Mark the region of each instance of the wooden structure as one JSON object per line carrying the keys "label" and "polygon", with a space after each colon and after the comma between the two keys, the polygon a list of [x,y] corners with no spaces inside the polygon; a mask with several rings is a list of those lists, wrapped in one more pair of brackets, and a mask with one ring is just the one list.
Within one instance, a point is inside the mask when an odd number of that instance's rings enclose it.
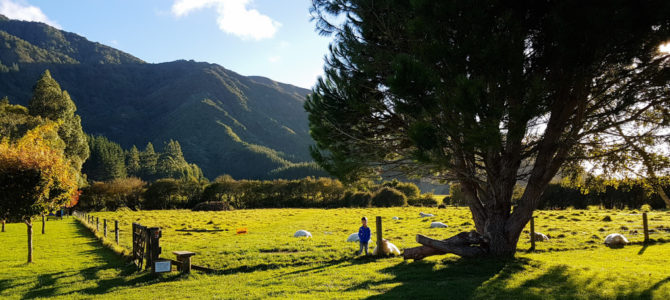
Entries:
{"label": "wooden structure", "polygon": [[[133,256],[133,260],[139,270],[142,270],[142,266],[144,265],[146,270],[154,267],[154,262],[158,260],[162,250],[160,246],[160,240],[162,233],[159,227],[147,227],[137,223],[132,223],[133,244],[133,248],[132,252]],[[146,264],[143,262],[146,258]]]}
{"label": "wooden structure", "polygon": [[117,246],[119,243],[119,224],[118,220],[113,221],[115,222],[115,239]]}
{"label": "wooden structure", "polygon": [[535,228],[534,217],[533,215],[530,219],[530,238],[531,246],[529,250],[533,252],[536,248],[535,241]]}
{"label": "wooden structure", "polygon": [[179,269],[181,273],[186,274],[190,273],[192,268],[191,261],[191,257],[195,255],[196,255],[196,253],[188,251],[175,251],[171,252],[177,257],[177,264]]}
{"label": "wooden structure", "polygon": [[377,251],[377,256],[381,256],[385,255],[381,249],[382,249],[383,238],[382,229],[382,221],[381,216],[377,216],[376,219],[376,228],[377,242],[376,240],[377,249],[379,249],[379,251]]}
{"label": "wooden structure", "polygon": [[141,271],[144,260],[144,256],[146,243],[146,228],[137,223],[132,223],[132,250],[133,260],[135,264],[138,268]]}
{"label": "wooden structure", "polygon": [[648,244],[649,242],[649,237],[648,224],[647,213],[645,212],[642,214],[643,218],[643,222],[644,240],[644,244]]}

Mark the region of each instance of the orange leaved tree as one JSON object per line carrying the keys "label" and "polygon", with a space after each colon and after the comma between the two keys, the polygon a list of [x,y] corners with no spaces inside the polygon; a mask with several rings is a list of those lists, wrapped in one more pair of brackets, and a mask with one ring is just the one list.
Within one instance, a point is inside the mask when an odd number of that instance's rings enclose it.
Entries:
{"label": "orange leaved tree", "polygon": [[21,138],[13,143],[6,139],[0,142],[0,215],[5,216],[8,220],[16,222],[23,221],[27,225],[28,239],[28,262],[32,262],[32,218],[57,207],[69,201],[75,192],[77,187],[75,171],[64,156],[64,143],[58,136],[59,123],[49,122],[29,131]]}

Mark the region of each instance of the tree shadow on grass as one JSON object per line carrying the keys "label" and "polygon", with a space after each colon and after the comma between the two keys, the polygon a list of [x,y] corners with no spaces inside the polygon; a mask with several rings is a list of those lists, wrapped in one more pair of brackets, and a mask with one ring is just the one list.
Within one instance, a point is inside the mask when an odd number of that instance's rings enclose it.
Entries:
{"label": "tree shadow on grass", "polygon": [[529,259],[521,258],[513,260],[504,260],[482,259],[478,260],[466,259],[450,259],[442,263],[431,261],[417,261],[411,262],[407,261],[382,270],[383,273],[392,274],[395,278],[379,281],[367,281],[349,288],[349,291],[362,289],[373,290],[382,289],[376,287],[386,284],[401,284],[381,294],[369,298],[373,299],[399,298],[422,299],[470,299],[483,284],[497,278],[503,280],[510,277],[514,274],[523,271],[529,263]]}
{"label": "tree shadow on grass", "polygon": [[[394,278],[381,281],[369,281],[350,288],[350,290],[366,289],[371,290],[378,290],[383,288],[383,284],[401,283],[379,295],[370,297],[370,299],[395,299],[399,298],[424,299],[556,299],[597,298],[603,297],[597,288],[599,280],[608,280],[602,278],[586,277],[577,270],[565,265],[550,266],[547,270],[520,283],[512,282],[513,278],[517,279],[526,272],[531,272],[539,267],[538,263],[526,258],[518,258],[514,260],[500,261],[490,259],[476,260],[459,259],[442,263],[421,261],[409,263],[405,262],[382,270],[382,272],[393,274]],[[643,290],[631,290],[623,289],[617,293],[616,298],[635,299],[652,299],[653,293],[665,284],[670,283],[670,276]]]}
{"label": "tree shadow on grass", "polygon": [[[167,275],[153,274],[148,272],[140,273],[136,273],[136,266],[127,262],[124,258],[120,257],[111,250],[103,246],[93,233],[79,223],[75,223],[76,229],[75,233],[76,237],[82,237],[93,240],[84,244],[94,245],[95,249],[80,251],[73,251],[72,255],[91,256],[97,261],[103,262],[94,266],[77,270],[64,271],[38,275],[37,282],[33,288],[22,296],[22,299],[28,299],[58,296],[64,296],[76,293],[84,295],[97,295],[106,293],[115,288],[151,284],[168,281],[177,280],[184,277],[178,273]],[[81,281],[82,276],[84,281],[95,282],[94,286],[89,286],[78,290],[74,290],[63,293],[58,292],[59,287],[58,280],[63,279],[67,282],[72,282]],[[117,276],[103,279],[100,278],[100,273],[109,270],[113,270]],[[0,284],[12,286],[11,282]],[[67,277],[77,277],[68,280]]]}

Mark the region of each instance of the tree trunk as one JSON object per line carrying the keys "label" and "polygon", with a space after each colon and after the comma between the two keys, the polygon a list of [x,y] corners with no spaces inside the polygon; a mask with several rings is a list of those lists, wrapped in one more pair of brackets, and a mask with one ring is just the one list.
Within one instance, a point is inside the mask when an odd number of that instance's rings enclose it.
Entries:
{"label": "tree trunk", "polygon": [[670,210],[670,199],[664,190],[662,184],[658,183],[656,186],[656,188],[657,192],[662,199],[665,203],[666,204],[666,208],[669,208]]}
{"label": "tree trunk", "polygon": [[445,240],[435,240],[422,235],[417,235],[416,239],[418,243],[422,244],[423,246],[405,249],[402,256],[406,259],[420,260],[428,256],[435,255],[439,255],[448,253],[452,253],[464,257],[477,257],[486,255],[489,251],[489,240],[475,231],[463,232]]}
{"label": "tree trunk", "polygon": [[46,220],[45,215],[42,215],[42,232],[40,233],[45,234],[45,222]]}
{"label": "tree trunk", "polygon": [[5,225],[6,221],[4,219],[1,221],[1,225],[2,227],[1,232],[5,232]]}
{"label": "tree trunk", "polygon": [[25,222],[27,226],[28,248],[28,263],[32,263],[33,261],[33,238],[32,240],[33,234],[33,227],[32,223],[29,219],[28,221],[25,221]]}

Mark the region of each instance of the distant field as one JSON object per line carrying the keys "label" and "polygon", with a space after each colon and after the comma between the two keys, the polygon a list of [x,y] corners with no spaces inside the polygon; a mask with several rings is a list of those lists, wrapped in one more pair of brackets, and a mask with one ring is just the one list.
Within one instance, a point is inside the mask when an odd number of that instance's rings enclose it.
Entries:
{"label": "distant field", "polygon": [[[384,236],[401,248],[417,246],[414,237],[418,233],[438,238],[445,238],[460,231],[473,229],[468,211],[463,208],[434,209],[420,208],[366,209],[270,209],[221,212],[160,211],[94,213],[102,219],[118,220],[122,223],[121,245],[130,247],[129,231],[131,222],[163,227],[162,245],[164,256],[172,258],[172,250],[190,250],[198,253],[193,259],[194,263],[222,270],[220,275],[194,274],[186,279],[174,273],[155,277],[145,274],[131,274],[125,264],[101,247],[83,227],[70,221],[54,221],[47,224],[60,239],[51,241],[36,234],[36,246],[50,244],[49,252],[36,248],[37,265],[25,266],[25,225],[9,224],[8,233],[0,234],[0,244],[9,244],[9,257],[0,257],[0,298],[27,298],[52,295],[65,297],[158,298],[184,297],[203,298],[401,298],[446,298],[517,299],[670,298],[670,212],[650,212],[651,238],[660,242],[647,247],[637,244],[620,249],[609,249],[602,244],[604,237],[611,232],[624,233],[634,243],[642,242],[640,213],[635,211],[598,211],[576,210],[537,212],[536,230],[552,237],[548,242],[538,243],[538,253],[524,253],[529,246],[526,235],[520,240],[518,260],[505,262],[462,260],[452,255],[432,257],[420,262],[404,262],[401,258],[375,259],[354,257],[357,244],[345,242],[347,236],[357,230],[361,215],[384,217]],[[67,275],[60,278],[55,267],[35,268],[46,259],[62,262]],[[293,232],[303,228],[314,234],[312,239],[293,238]],[[429,229],[430,221],[441,221],[450,226],[445,229]],[[224,229],[219,232],[180,232],[176,229]],[[249,234],[235,235],[235,228],[247,227]],[[434,218],[419,218],[420,211],[437,214]],[[85,254],[83,263],[72,257],[80,252]],[[82,276],[82,280],[72,287],[66,283]],[[608,215],[612,222],[601,221]],[[394,216],[401,217],[398,221],[390,220]]]}

